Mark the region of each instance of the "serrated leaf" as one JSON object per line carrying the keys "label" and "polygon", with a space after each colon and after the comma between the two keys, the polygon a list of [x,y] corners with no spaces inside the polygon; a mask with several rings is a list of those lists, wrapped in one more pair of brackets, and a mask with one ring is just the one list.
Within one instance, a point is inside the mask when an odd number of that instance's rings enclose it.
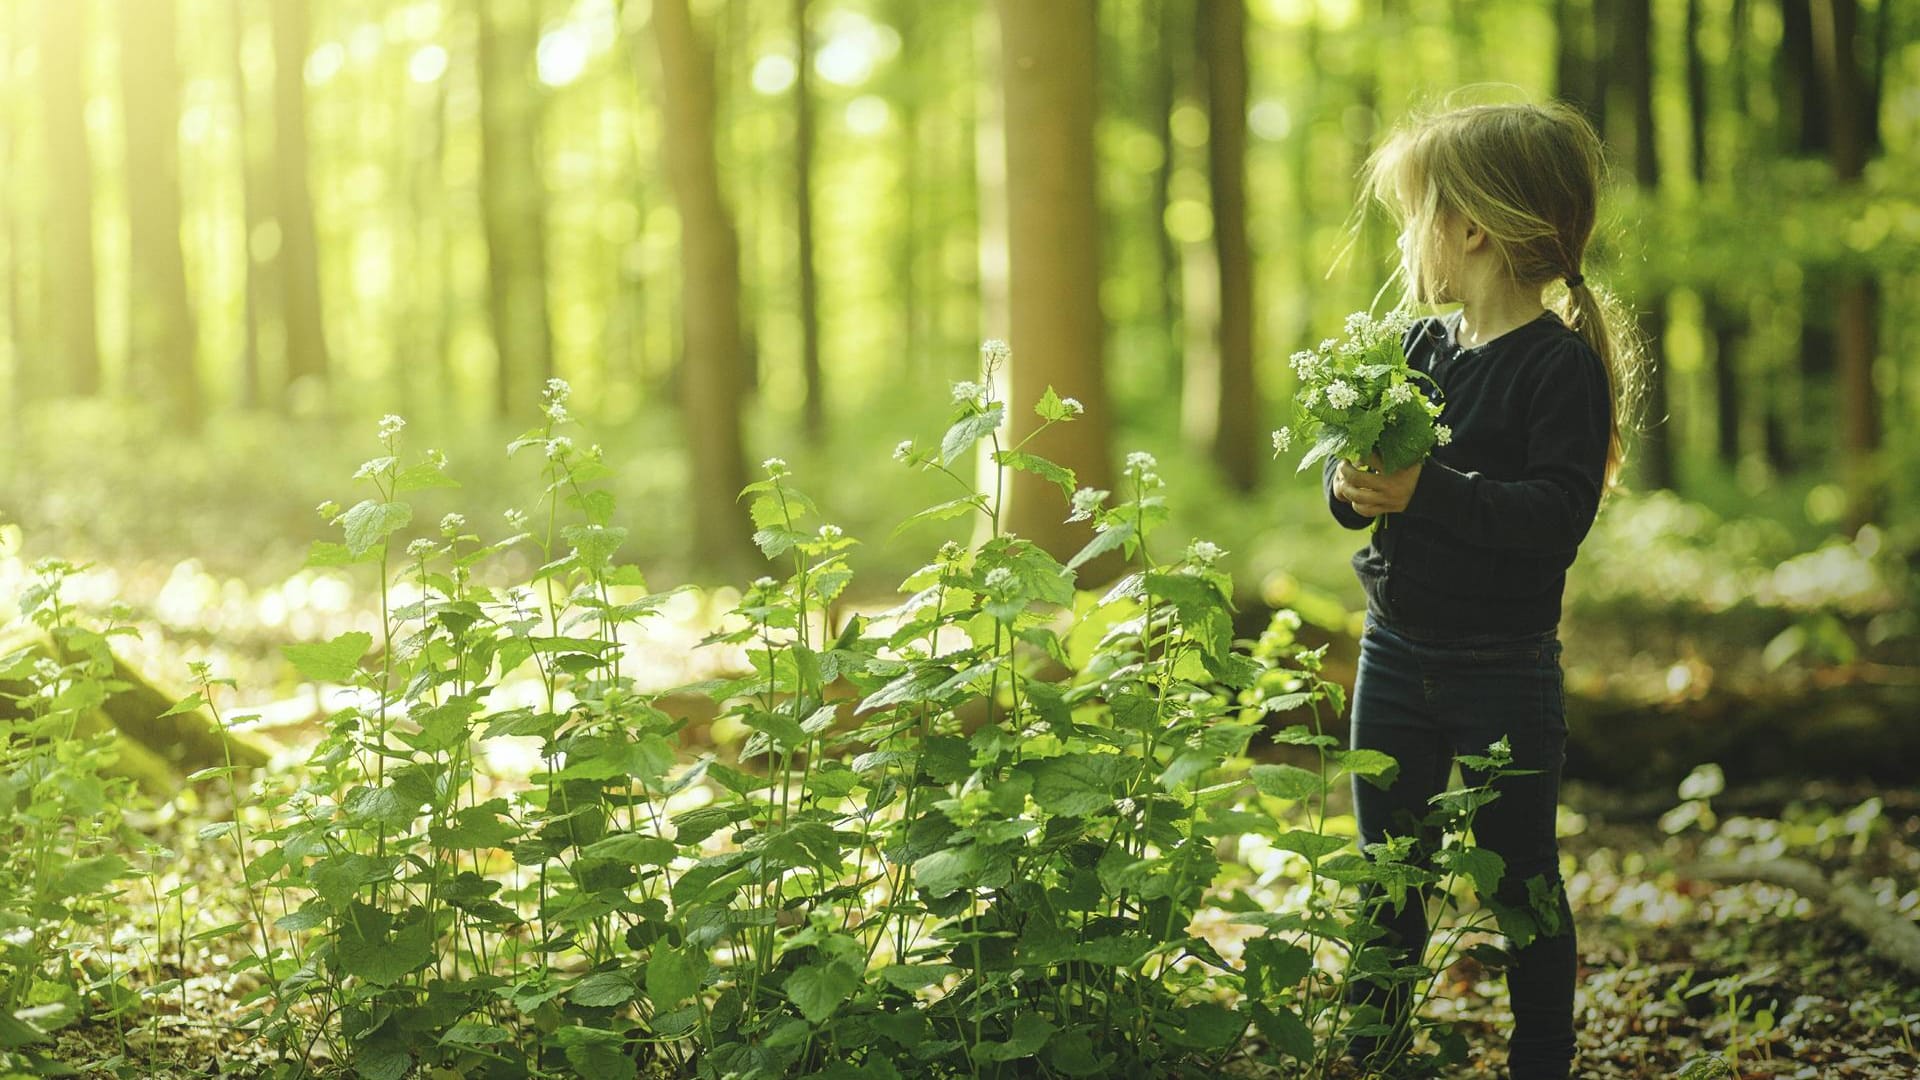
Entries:
{"label": "serrated leaf", "polygon": [[971,449],[978,440],[998,428],[1004,417],[1004,404],[996,401],[980,412],[972,412],[953,423],[943,437],[941,466],[949,466],[962,454]]}
{"label": "serrated leaf", "polygon": [[637,994],[637,988],[632,980],[626,973],[617,971],[606,971],[590,974],[573,986],[569,993],[569,999],[579,1005],[591,1007],[608,1007],[620,1005],[632,999]]}
{"label": "serrated leaf", "polygon": [[301,675],[313,682],[344,682],[357,670],[359,660],[372,645],[372,634],[361,631],[351,631],[326,642],[282,646],[282,653]]}
{"label": "serrated leaf", "polygon": [[862,971],[851,962],[835,960],[805,966],[789,975],[785,984],[785,993],[808,1021],[816,1025],[825,1021],[861,983]]}
{"label": "serrated leaf", "polygon": [[1107,552],[1119,548],[1135,534],[1135,526],[1130,523],[1110,524],[1107,528],[1096,533],[1091,541],[1067,561],[1067,568],[1074,569]]}
{"label": "serrated leaf", "polygon": [[370,551],[387,536],[411,522],[412,511],[409,504],[398,502],[379,502],[364,500],[346,512],[342,522],[345,532],[346,546],[350,554],[357,557]]}
{"label": "serrated leaf", "polygon": [[1258,790],[1267,795],[1290,799],[1305,799],[1321,793],[1323,784],[1321,774],[1288,764],[1263,764],[1252,766],[1251,777]]}

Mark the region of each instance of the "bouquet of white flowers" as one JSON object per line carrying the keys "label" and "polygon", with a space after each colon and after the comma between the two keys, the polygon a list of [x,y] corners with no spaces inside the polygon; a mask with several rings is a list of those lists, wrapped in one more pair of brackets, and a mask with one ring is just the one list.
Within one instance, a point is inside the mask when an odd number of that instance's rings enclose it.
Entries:
{"label": "bouquet of white flowers", "polygon": [[[1301,471],[1332,455],[1369,468],[1377,454],[1380,472],[1397,472],[1425,459],[1435,445],[1447,445],[1452,435],[1447,426],[1434,423],[1442,409],[1437,386],[1430,377],[1409,367],[1402,345],[1413,319],[1403,312],[1393,312],[1377,320],[1358,311],[1346,319],[1344,340],[1327,339],[1314,349],[1295,353],[1291,361],[1300,384],[1294,396],[1293,424],[1272,432],[1275,454],[1288,450],[1296,438],[1312,444],[1298,466]],[[1433,397],[1422,393],[1416,379],[1433,388]]]}

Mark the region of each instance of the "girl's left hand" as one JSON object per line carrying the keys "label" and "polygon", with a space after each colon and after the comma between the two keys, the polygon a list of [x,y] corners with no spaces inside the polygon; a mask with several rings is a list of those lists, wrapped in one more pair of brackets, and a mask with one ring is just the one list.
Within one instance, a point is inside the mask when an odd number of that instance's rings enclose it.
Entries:
{"label": "girl's left hand", "polygon": [[[1418,463],[1394,473],[1366,472],[1343,460],[1338,467],[1335,481],[1336,493],[1347,500],[1358,513],[1369,516],[1405,511],[1416,486],[1424,463]],[[1384,467],[1377,453],[1371,456],[1370,463],[1376,471]]]}

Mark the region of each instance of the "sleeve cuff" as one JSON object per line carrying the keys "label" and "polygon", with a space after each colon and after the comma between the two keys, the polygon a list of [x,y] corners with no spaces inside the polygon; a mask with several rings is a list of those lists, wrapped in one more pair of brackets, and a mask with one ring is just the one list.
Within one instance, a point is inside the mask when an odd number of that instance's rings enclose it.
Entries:
{"label": "sleeve cuff", "polygon": [[1415,488],[1410,497],[1405,512],[1449,524],[1470,497],[1474,482],[1473,476],[1451,468],[1430,457],[1422,467]]}

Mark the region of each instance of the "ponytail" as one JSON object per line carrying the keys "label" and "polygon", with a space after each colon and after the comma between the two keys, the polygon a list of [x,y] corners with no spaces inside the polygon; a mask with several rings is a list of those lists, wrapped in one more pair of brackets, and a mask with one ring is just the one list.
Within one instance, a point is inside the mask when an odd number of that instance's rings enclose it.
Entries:
{"label": "ponytail", "polygon": [[1612,407],[1604,475],[1603,496],[1619,486],[1619,477],[1626,458],[1623,432],[1637,429],[1640,409],[1645,400],[1648,353],[1628,312],[1612,293],[1587,283],[1579,272],[1568,279],[1567,295],[1557,311],[1563,320],[1602,360],[1607,372]]}

